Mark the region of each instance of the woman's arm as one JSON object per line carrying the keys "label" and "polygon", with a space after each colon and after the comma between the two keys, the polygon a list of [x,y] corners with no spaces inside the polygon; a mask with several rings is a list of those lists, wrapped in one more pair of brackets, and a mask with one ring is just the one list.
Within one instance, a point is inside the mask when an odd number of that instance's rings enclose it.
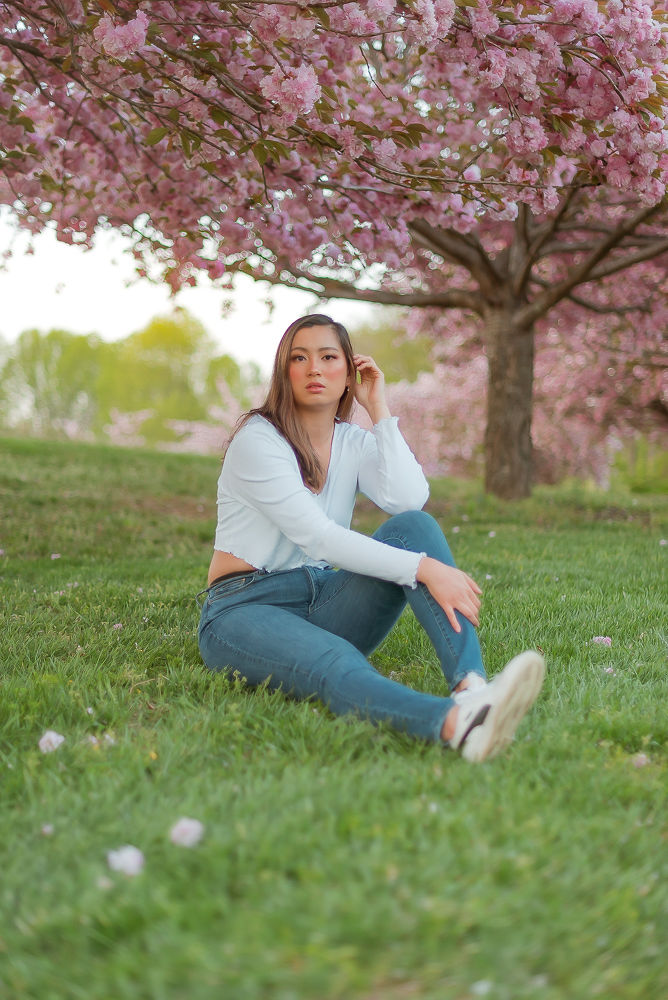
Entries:
{"label": "woman's arm", "polygon": [[310,557],[350,571],[415,587],[417,567],[423,553],[411,552],[388,545],[338,524],[327,515],[314,496],[303,484],[295,455],[290,446],[272,426],[263,421],[256,424],[249,424],[238,433],[229,447],[221,476],[221,488],[228,497],[261,514],[266,521]]}
{"label": "woman's arm", "polygon": [[355,386],[355,398],[364,407],[374,424],[373,432],[367,435],[361,459],[358,479],[360,490],[387,513],[394,514],[413,509],[421,509],[429,497],[429,486],[421,468],[399,430],[397,418],[392,418],[385,396],[385,380],[382,372],[370,356],[354,355],[361,382]]}
{"label": "woman's arm", "polygon": [[356,367],[358,378],[354,387],[354,392],[356,400],[366,411],[374,424],[383,419],[391,416],[386,400],[385,391],[385,379],[383,373],[370,356],[355,354],[353,358]]}

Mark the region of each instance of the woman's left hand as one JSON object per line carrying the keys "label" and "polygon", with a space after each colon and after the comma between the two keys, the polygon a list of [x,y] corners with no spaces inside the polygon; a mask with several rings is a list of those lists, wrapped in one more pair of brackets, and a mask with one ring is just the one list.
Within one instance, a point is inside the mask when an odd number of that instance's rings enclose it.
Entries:
{"label": "woman's left hand", "polygon": [[354,388],[355,398],[367,412],[374,423],[391,415],[386,402],[385,391],[385,381],[383,373],[370,356],[355,354],[353,358],[360,381],[356,380]]}

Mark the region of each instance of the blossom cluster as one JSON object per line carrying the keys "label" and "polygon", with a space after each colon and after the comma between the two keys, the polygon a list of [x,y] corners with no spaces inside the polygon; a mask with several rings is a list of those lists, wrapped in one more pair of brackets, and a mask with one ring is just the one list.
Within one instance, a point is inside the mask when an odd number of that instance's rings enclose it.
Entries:
{"label": "blossom cluster", "polygon": [[159,2],[139,5],[123,0],[98,12],[75,1],[57,5],[40,0],[16,14],[8,4],[0,12],[0,27],[7,46],[0,106],[0,145],[5,151],[0,200],[16,206],[22,225],[36,232],[49,223],[64,241],[89,243],[99,223],[130,227],[140,268],[149,260],[175,288],[190,281],[198,268],[220,276],[226,268],[290,272],[329,245],[335,247],[335,266],[411,265],[408,220],[416,210],[463,233],[472,231],[482,219],[513,220],[522,204],[539,213],[555,211],[561,189],[576,181],[593,193],[603,184],[653,205],[662,198],[668,176],[665,112],[667,40],[651,4],[630,0],[601,4],[577,0],[518,9],[516,4],[494,0],[465,5],[446,0],[352,2],[321,7],[296,3]]}

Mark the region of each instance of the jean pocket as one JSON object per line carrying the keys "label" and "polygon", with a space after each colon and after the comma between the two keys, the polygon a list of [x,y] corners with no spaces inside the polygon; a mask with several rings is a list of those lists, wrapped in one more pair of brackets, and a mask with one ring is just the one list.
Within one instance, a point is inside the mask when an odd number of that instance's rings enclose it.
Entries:
{"label": "jean pocket", "polygon": [[250,573],[243,576],[237,576],[227,581],[224,580],[213,586],[209,591],[206,605],[210,606],[223,599],[236,594],[244,590],[253,583],[256,573]]}

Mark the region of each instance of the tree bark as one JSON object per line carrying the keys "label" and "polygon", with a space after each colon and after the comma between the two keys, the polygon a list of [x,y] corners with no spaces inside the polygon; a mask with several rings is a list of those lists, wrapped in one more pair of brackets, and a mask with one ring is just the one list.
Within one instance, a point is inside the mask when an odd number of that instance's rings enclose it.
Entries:
{"label": "tree bark", "polygon": [[485,334],[488,362],[488,388],[487,419],[484,443],[485,465],[485,491],[505,499],[517,499],[529,496],[531,492],[533,468],[531,432],[534,355],[534,327],[519,325],[513,316],[513,309],[496,307],[486,310]]}

